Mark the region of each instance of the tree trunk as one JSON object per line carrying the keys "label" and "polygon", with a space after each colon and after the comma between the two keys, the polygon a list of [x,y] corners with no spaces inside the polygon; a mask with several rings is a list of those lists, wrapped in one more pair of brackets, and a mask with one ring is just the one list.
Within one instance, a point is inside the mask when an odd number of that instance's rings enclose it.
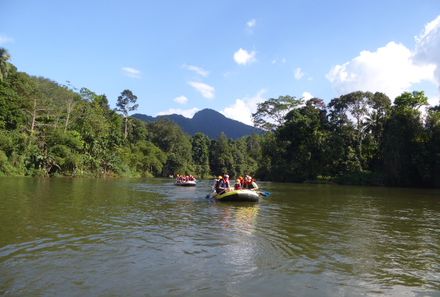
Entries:
{"label": "tree trunk", "polygon": [[128,135],[128,118],[126,115],[125,120],[125,124],[124,135],[124,139],[126,139]]}
{"label": "tree trunk", "polygon": [[67,115],[64,129],[64,133],[66,132],[69,124],[70,117],[73,107],[73,102],[68,102],[67,109]]}
{"label": "tree trunk", "polygon": [[34,98],[32,114],[31,131],[31,136],[34,132],[36,119],[37,112],[36,107],[37,102],[36,98]]}

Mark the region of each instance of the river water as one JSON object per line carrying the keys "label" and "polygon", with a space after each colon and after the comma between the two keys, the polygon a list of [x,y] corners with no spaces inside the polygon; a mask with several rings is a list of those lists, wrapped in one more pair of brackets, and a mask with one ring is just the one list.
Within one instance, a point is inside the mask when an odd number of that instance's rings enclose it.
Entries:
{"label": "river water", "polygon": [[175,187],[171,179],[68,179],[0,178],[0,296],[440,296],[440,190],[377,188],[325,185],[260,183],[260,187],[273,194],[257,203],[218,203],[205,199],[210,190],[211,181],[200,181],[196,188]]}

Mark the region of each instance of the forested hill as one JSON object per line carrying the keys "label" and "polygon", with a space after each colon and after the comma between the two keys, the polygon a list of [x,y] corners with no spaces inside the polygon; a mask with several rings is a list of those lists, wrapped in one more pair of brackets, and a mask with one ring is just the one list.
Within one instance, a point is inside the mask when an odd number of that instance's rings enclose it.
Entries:
{"label": "forested hill", "polygon": [[[176,115],[155,118],[141,115],[129,116],[138,107],[136,94],[125,88],[117,98],[116,107],[111,107],[105,94],[97,94],[86,88],[71,88],[46,78],[32,76],[20,71],[8,61],[9,53],[0,46],[0,175],[52,176],[57,175],[80,176],[166,176],[178,174],[192,174],[202,179],[225,173],[234,177],[249,174],[259,179],[286,182],[318,181],[344,183],[414,187],[440,187],[440,105],[430,106],[423,91],[404,92],[393,100],[381,92],[356,91],[331,99],[327,105],[323,99],[313,98],[306,101],[288,95],[268,99],[258,105],[254,117],[255,125],[269,132],[258,134],[259,130],[228,118],[213,110],[206,109],[199,112],[191,119]],[[172,121],[159,121],[166,117]]]}
{"label": "forested hill", "polygon": [[203,109],[195,114],[192,119],[176,114],[159,116],[154,117],[142,114],[135,114],[131,116],[133,117],[148,122],[154,122],[164,118],[172,121],[179,125],[184,131],[190,135],[194,135],[198,132],[201,132],[213,139],[217,139],[222,132],[229,138],[237,139],[241,137],[256,134],[261,134],[262,130],[228,118],[216,111],[211,109]]}

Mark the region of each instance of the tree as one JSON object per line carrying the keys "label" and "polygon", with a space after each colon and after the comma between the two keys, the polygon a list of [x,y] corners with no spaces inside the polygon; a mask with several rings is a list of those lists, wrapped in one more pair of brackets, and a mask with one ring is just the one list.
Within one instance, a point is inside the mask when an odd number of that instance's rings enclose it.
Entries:
{"label": "tree", "polygon": [[427,99],[422,92],[416,92],[410,93],[406,92],[395,99],[391,114],[384,127],[383,153],[384,159],[384,170],[385,180],[387,184],[397,186],[420,186],[426,184],[428,176],[426,174],[428,170],[426,166],[427,151],[426,149],[427,135],[424,129],[420,111],[418,109],[422,106],[427,103]]}
{"label": "tree", "polygon": [[285,120],[284,118],[287,113],[291,110],[299,106],[303,103],[303,99],[297,99],[293,97],[287,95],[285,96],[280,96],[276,99],[272,98],[262,103],[258,104],[256,113],[252,114],[254,124],[257,127],[267,131],[273,131],[277,127],[283,124]]}
{"label": "tree", "polygon": [[278,163],[278,178],[284,181],[303,181],[307,179],[314,179],[325,170],[326,160],[326,153],[328,133],[328,128],[325,105],[321,99],[313,98],[306,102],[305,106],[290,111],[286,116],[286,123],[277,130],[276,134],[279,147],[283,148]]}
{"label": "tree", "polygon": [[204,178],[209,175],[209,146],[210,142],[209,138],[205,134],[198,132],[191,138],[192,150],[192,160],[194,165],[195,171],[194,173],[197,177]]}
{"label": "tree", "polygon": [[234,164],[233,157],[231,153],[232,149],[228,139],[224,133],[222,132],[217,140],[212,140],[210,146],[210,166],[213,174],[217,175],[227,173],[233,175],[234,168]]}
{"label": "tree", "polygon": [[428,105],[428,99],[425,95],[423,91],[413,91],[412,93],[408,92],[403,93],[395,99],[394,104],[397,109],[415,110],[419,110],[419,108],[425,105]]}
{"label": "tree", "polygon": [[0,82],[4,80],[7,77],[11,67],[11,65],[8,61],[10,58],[10,56],[8,52],[5,48],[0,48]]}
{"label": "tree", "polygon": [[128,118],[129,112],[133,111],[137,109],[139,105],[135,104],[137,100],[137,96],[134,95],[131,90],[125,89],[127,90],[122,91],[120,96],[118,96],[117,103],[116,102],[117,109],[115,110],[122,112],[122,113],[124,117],[124,139],[126,139],[128,134]]}
{"label": "tree", "polygon": [[429,109],[426,123],[426,127],[428,135],[428,140],[427,145],[428,153],[426,162],[427,162],[429,169],[429,175],[430,185],[436,187],[440,187],[440,105],[438,105]]}
{"label": "tree", "polygon": [[[354,152],[354,161],[360,172],[367,168],[369,163],[373,157],[372,154],[378,153],[378,140],[381,136],[379,135],[383,128],[383,121],[390,107],[391,103],[388,97],[381,93],[376,93],[356,91],[339,97],[332,100],[329,104],[330,112],[329,117],[334,129],[334,133],[339,133],[344,132],[348,138],[349,142],[343,145],[349,150],[352,149]],[[375,132],[374,139],[371,138],[371,132]]]}
{"label": "tree", "polygon": [[162,120],[152,124],[150,130],[152,134],[152,142],[167,154],[167,160],[163,170],[163,176],[190,173],[192,173],[193,168],[191,166],[192,162],[192,158],[191,154],[192,150],[190,139],[182,130],[178,125],[170,121]]}

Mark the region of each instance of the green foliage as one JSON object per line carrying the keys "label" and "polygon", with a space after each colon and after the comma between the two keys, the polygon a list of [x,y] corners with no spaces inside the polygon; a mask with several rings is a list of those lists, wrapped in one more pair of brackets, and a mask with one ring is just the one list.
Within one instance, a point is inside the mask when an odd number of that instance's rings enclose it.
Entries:
{"label": "green foliage", "polygon": [[330,111],[329,116],[330,122],[335,135],[342,134],[345,141],[338,143],[343,146],[338,149],[343,150],[344,146],[347,150],[344,154],[351,161],[347,163],[348,167],[342,171],[349,172],[353,172],[353,170],[360,172],[368,168],[379,159],[380,149],[379,145],[382,137],[384,123],[389,112],[391,103],[388,97],[381,93],[376,93],[356,91],[339,97],[332,100],[329,104]]}
{"label": "green foliage", "polygon": [[152,124],[151,125],[152,142],[158,146],[163,151],[167,154],[167,160],[162,172],[163,176],[166,176],[180,174],[192,173],[193,170],[192,165],[192,147],[190,139],[177,125],[169,121],[159,121]]}
{"label": "green foliage", "polygon": [[216,139],[211,139],[200,132],[191,137],[185,134],[179,126],[169,121],[161,121],[149,124],[129,118],[129,113],[137,108],[136,97],[130,90],[124,90],[118,98],[115,111],[111,109],[106,96],[97,94],[84,87],[78,93],[75,88],[64,86],[45,78],[31,76],[18,70],[8,62],[9,56],[4,49],[0,50],[0,175],[20,175],[43,176],[59,175],[130,176],[164,176],[179,174],[193,174],[200,178],[228,173],[232,177],[249,174],[263,180],[288,181],[315,181],[325,177],[325,181],[335,181],[339,183],[408,186],[431,186],[440,187],[440,106],[431,107],[425,115],[420,110],[429,101],[423,92],[406,92],[396,98],[393,106],[387,96],[381,93],[354,92],[335,98],[326,106],[322,99],[314,98],[305,102],[290,96],[283,96],[260,103],[253,117],[256,125],[268,131],[262,135],[253,135],[233,140],[222,134]]}
{"label": "green foliage", "polygon": [[135,104],[137,100],[137,96],[133,94],[131,90],[125,89],[127,90],[122,91],[120,96],[118,97],[116,105],[117,106],[116,110],[122,112],[122,113],[124,117],[124,139],[126,139],[128,135],[128,123],[129,119],[128,116],[129,112],[136,110],[138,108],[138,104]]}
{"label": "green foliage", "polygon": [[211,172],[215,175],[222,175],[226,173],[233,176],[232,171],[235,171],[233,167],[233,161],[232,150],[228,139],[224,133],[222,133],[217,140],[212,140],[210,146],[210,156],[209,156]]}
{"label": "green foliage", "polygon": [[281,96],[276,99],[275,98],[271,98],[264,102],[258,104],[256,112],[252,115],[255,126],[267,131],[272,131],[284,123],[284,118],[287,113],[291,110],[297,107],[303,103],[302,99],[297,99],[294,97],[288,96]]}
{"label": "green foliage", "polygon": [[325,164],[325,152],[328,136],[328,126],[325,109],[321,109],[323,105],[321,100],[313,99],[313,101],[308,101],[304,107],[298,108],[291,111],[286,115],[286,123],[278,129],[276,134],[279,145],[283,149],[277,157],[278,161],[275,163],[279,167],[277,170],[283,173],[280,178],[286,181],[304,181],[310,179],[316,179],[318,175],[323,173],[323,164]]}
{"label": "green foliage", "polygon": [[194,174],[199,178],[205,178],[210,175],[209,160],[209,147],[210,141],[208,137],[202,133],[197,133],[191,138],[192,154],[192,159],[194,170]]}
{"label": "green foliage", "polygon": [[386,123],[384,130],[383,148],[384,164],[384,171],[387,184],[394,185],[404,185],[413,186],[426,184],[427,174],[428,172],[426,167],[427,151],[426,149],[427,137],[426,131],[423,125],[420,112],[412,108],[415,106],[411,105],[395,105],[390,117]]}
{"label": "green foliage", "polygon": [[11,65],[8,61],[10,58],[10,56],[8,52],[5,48],[0,48],[0,82],[6,79],[9,73],[11,66]]}

